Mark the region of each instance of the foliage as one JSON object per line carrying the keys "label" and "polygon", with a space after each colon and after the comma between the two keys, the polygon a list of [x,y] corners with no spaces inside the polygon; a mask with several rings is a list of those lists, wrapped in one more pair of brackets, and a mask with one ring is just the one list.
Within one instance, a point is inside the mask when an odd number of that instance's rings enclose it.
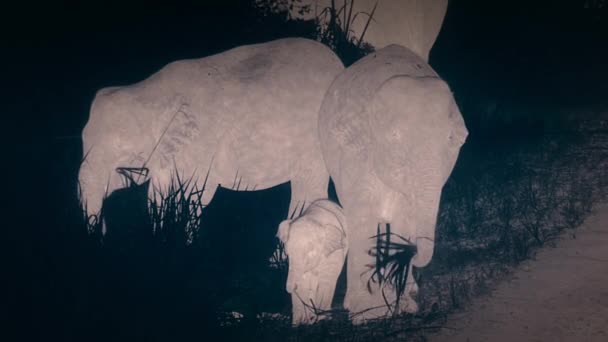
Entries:
{"label": "foliage", "polygon": [[[377,2],[370,13],[361,12],[353,13],[354,0],[348,1],[344,1],[342,7],[336,7],[336,2],[332,0],[331,5],[321,10],[316,19],[318,40],[331,48],[341,59],[347,67],[373,50],[373,47],[364,41],[365,34],[369,25],[373,18]],[[367,16],[366,24],[364,29],[360,36],[356,37],[352,35],[351,24],[356,20],[359,15]]]}
{"label": "foliage", "polygon": [[262,17],[266,17],[274,15],[279,15],[287,20],[295,20],[291,13],[298,13],[299,15],[303,15],[309,13],[311,9],[311,4],[303,5],[301,0],[254,0],[253,3],[254,7],[258,10]]}
{"label": "foliage", "polygon": [[[316,30],[313,36],[307,38],[315,39],[331,48],[338,56],[347,67],[373,50],[373,47],[364,40],[366,29],[372,21],[376,5],[370,13],[362,12],[353,12],[354,0],[347,0],[342,2],[342,6],[336,5],[336,1],[332,1],[330,5],[321,9],[318,13],[314,13],[314,19],[310,20],[314,22],[314,26]],[[262,17],[267,17],[278,16],[287,22],[296,23],[300,23],[304,20],[294,18],[292,13],[299,13],[301,16],[305,14],[310,14],[313,7],[309,4],[304,5],[301,0],[255,0],[255,6]],[[359,37],[354,36],[351,28],[352,24],[359,17],[367,22],[363,31]]]}
{"label": "foliage", "polygon": [[[381,289],[386,305],[393,314],[398,314],[400,311],[400,301],[406,287],[406,281],[409,275],[410,261],[417,251],[416,246],[412,241],[397,234],[390,231],[390,224],[386,224],[386,228],[382,232],[380,223],[377,228],[377,234],[371,238],[376,241],[369,253],[369,255],[375,258],[375,264],[366,266],[372,271],[367,284],[368,291],[372,292],[372,284],[377,284]],[[396,298],[394,302],[390,301],[386,296],[384,291],[386,286],[395,290]],[[390,241],[393,239],[397,239],[397,241]]]}

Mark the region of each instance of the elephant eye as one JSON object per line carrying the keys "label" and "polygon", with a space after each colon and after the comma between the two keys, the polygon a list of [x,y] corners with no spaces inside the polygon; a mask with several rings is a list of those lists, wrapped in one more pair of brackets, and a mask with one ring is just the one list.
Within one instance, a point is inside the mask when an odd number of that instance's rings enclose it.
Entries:
{"label": "elephant eye", "polygon": [[452,128],[449,133],[448,138],[450,142],[456,142],[457,138],[458,138],[454,130]]}

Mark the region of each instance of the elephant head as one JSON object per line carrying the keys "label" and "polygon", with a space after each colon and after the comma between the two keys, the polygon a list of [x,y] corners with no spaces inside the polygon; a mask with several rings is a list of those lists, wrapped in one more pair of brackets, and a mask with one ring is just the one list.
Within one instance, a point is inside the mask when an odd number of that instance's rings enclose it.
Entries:
{"label": "elephant head", "polygon": [[[116,190],[127,186],[129,182],[141,183],[148,178],[148,169],[153,169],[153,185],[148,192],[153,192],[153,186],[160,183],[168,184],[163,178],[167,178],[171,168],[166,152],[170,150],[174,158],[181,159],[180,152],[184,150],[189,141],[188,137],[197,133],[198,129],[195,121],[190,119],[177,107],[178,103],[173,98],[171,102],[164,101],[161,107],[153,102],[145,103],[127,88],[113,87],[100,90],[92,103],[89,120],[82,133],[84,157],[79,172],[79,194],[88,214],[100,216],[104,197]],[[168,128],[162,131],[160,123],[167,124]]]}
{"label": "elephant head", "polygon": [[[324,157],[349,223],[348,285],[345,306],[356,312],[365,312],[360,318],[381,316],[391,310],[387,304],[399,303],[394,287],[383,285],[379,289],[368,291],[369,267],[377,264],[371,251],[378,224],[389,224],[395,240],[416,245],[417,251],[410,264],[417,267],[426,266],[432,258],[434,246],[435,228],[442,188],[451,173],[468,132],[450,89],[424,60],[407,48],[392,45],[367,56],[344,71],[334,82],[327,93],[320,112],[319,127]],[[405,294],[405,311],[417,311],[416,303],[407,295],[417,287],[410,272]]]}
{"label": "elephant head", "polygon": [[293,220],[284,220],[279,226],[277,235],[284,244],[286,253],[289,258],[289,269],[286,287],[287,292],[292,295],[293,313],[293,324],[310,323],[316,316],[311,307],[322,310],[326,310],[330,308],[333,297],[337,279],[342,269],[348,248],[345,218],[340,207],[336,204],[328,200],[317,200],[311,204],[301,216]]}
{"label": "elephant head", "polygon": [[103,198],[115,190],[124,187],[123,181],[116,171],[118,167],[143,166],[145,160],[143,147],[149,138],[144,133],[145,129],[138,126],[130,106],[124,107],[124,96],[117,94],[120,88],[104,88],[98,92],[92,105],[89,119],[82,133],[84,157],[79,172],[79,188],[80,198],[88,214],[99,215],[101,210]]}
{"label": "elephant head", "polygon": [[[385,81],[377,90],[368,108],[370,123],[370,171],[387,191],[380,199],[380,219],[398,229],[407,222],[416,226],[416,244],[419,250],[414,263],[421,268],[430,262],[432,256],[435,227],[441,193],[443,186],[454,168],[460,149],[468,134],[464,122],[447,84],[437,77],[418,77],[407,75],[396,75]],[[406,208],[416,208],[407,214],[407,218],[402,217]]]}

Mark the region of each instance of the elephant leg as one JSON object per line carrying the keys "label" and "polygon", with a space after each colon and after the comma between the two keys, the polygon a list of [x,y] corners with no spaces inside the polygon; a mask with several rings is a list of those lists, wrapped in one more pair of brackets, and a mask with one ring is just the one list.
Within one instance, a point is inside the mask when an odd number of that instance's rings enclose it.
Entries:
{"label": "elephant leg", "polygon": [[[369,279],[374,272],[375,258],[370,255],[370,250],[374,247],[375,241],[372,237],[376,234],[376,228],[379,221],[371,215],[367,215],[367,210],[358,211],[349,209],[346,214],[349,221],[349,250],[347,258],[347,290],[344,303],[344,307],[350,311],[353,323],[357,324],[369,319],[381,318],[391,313],[389,304],[394,302],[395,292],[384,283],[380,284]],[[368,291],[368,281],[370,286]]]}
{"label": "elephant leg", "polygon": [[315,200],[329,197],[328,196],[329,174],[321,157],[320,159],[316,161],[298,168],[299,172],[291,180],[291,197],[288,214],[288,218],[293,218],[297,217]]}
{"label": "elephant leg", "polygon": [[[322,312],[330,310],[336,285],[335,282],[333,282],[321,279],[319,282],[319,286],[315,295],[314,301],[316,308]],[[324,318],[322,314],[320,318]]]}
{"label": "elephant leg", "polygon": [[[291,198],[287,218],[294,219],[300,216],[309,205],[315,200],[328,197],[329,175],[324,164],[321,159],[321,164],[317,163],[312,163],[305,168],[306,172],[300,172],[297,176],[293,176],[290,182],[291,186]],[[287,258],[284,252],[277,247],[275,254],[280,256],[281,261],[285,261]]]}
{"label": "elephant leg", "polygon": [[[404,312],[409,313],[414,313],[418,311],[418,306],[416,300],[414,299],[418,291],[418,286],[413,274],[413,267],[416,266],[414,261],[419,252],[418,245],[416,245],[417,251],[411,259],[407,261],[407,276],[405,280],[405,287],[399,298],[398,306],[396,309],[398,313]],[[416,225],[410,216],[406,215],[408,211],[402,209],[406,206],[400,205],[401,210],[396,210],[390,215],[391,219],[391,232],[399,235],[407,240],[407,242],[402,241],[398,238],[395,238],[397,243],[403,243],[410,244],[418,242],[417,235],[417,230],[410,228],[416,226]]]}

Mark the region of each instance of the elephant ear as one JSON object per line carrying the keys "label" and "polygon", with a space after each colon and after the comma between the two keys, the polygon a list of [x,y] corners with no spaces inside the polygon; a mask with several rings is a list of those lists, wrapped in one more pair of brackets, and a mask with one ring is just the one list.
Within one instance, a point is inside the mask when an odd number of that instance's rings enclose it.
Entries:
{"label": "elephant ear", "polygon": [[327,257],[334,252],[340,250],[345,250],[346,253],[347,246],[347,242],[346,237],[342,229],[334,225],[328,224],[323,225],[325,233],[325,237],[323,242],[324,248],[323,253],[325,257]]}
{"label": "elephant ear", "polygon": [[440,143],[439,139],[447,139],[450,108],[453,97],[449,88],[444,81],[436,77],[415,77],[403,75],[398,75],[390,78],[379,87],[372,99],[368,108],[371,130],[373,138],[372,147],[372,153],[373,163],[378,176],[385,181],[394,180],[398,172],[409,165],[428,152],[426,146]]}
{"label": "elephant ear", "polygon": [[287,243],[287,242],[289,238],[289,232],[292,221],[291,219],[286,219],[280,223],[277,234],[277,236],[279,239],[283,244]]}
{"label": "elephant ear", "polygon": [[453,130],[450,136],[451,141],[449,142],[455,147],[461,147],[465,142],[469,133],[461,113],[456,102],[452,101],[450,108],[450,112],[449,116],[452,123]]}
{"label": "elephant ear", "polygon": [[396,75],[385,81],[377,90],[371,102],[371,123],[374,130],[384,130],[396,124],[399,129],[403,128],[400,124],[406,119],[409,123],[426,122],[431,124],[435,121],[445,120],[450,113],[452,101],[452,94],[446,82],[437,77],[416,77],[404,75]]}
{"label": "elephant ear", "polygon": [[194,138],[199,135],[200,131],[198,123],[193,114],[189,112],[189,108],[186,104],[182,104],[173,114],[162,129],[158,144],[158,150],[161,155],[161,160],[165,163],[172,163],[172,157],[184,149],[187,145],[191,143]]}

